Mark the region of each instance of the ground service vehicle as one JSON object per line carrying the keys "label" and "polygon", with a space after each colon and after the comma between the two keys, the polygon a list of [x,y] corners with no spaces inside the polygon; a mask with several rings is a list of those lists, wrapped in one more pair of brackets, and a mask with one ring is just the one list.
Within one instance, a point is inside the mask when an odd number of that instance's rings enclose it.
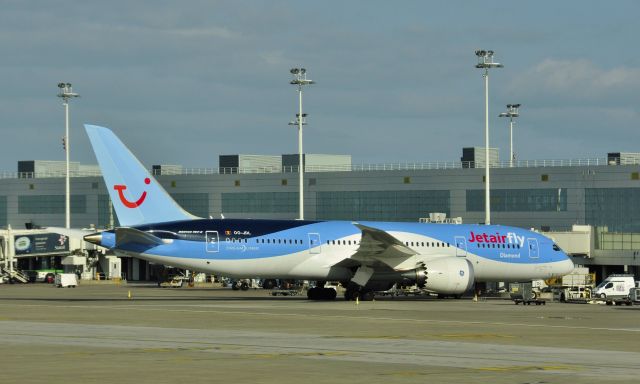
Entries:
{"label": "ground service vehicle", "polygon": [[627,298],[631,289],[636,287],[636,283],[633,275],[627,275],[615,274],[609,276],[596,287],[593,293],[594,297],[607,300],[610,299],[616,299]]}

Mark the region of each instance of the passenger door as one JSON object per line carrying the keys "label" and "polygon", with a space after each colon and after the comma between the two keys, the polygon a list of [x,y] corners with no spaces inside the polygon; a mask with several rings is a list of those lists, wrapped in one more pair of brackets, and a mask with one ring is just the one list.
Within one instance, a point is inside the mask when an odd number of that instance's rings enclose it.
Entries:
{"label": "passenger door", "polygon": [[527,241],[528,241],[529,255],[530,258],[538,258],[539,256],[538,241],[536,238],[528,238]]}
{"label": "passenger door", "polygon": [[207,231],[205,232],[206,236],[206,252],[219,252],[219,235],[217,231]]}
{"label": "passenger door", "polygon": [[466,238],[462,236],[455,236],[454,241],[455,239],[456,255],[458,257],[466,257],[467,253],[467,251]]}
{"label": "passenger door", "polygon": [[320,237],[319,233],[308,233],[309,243],[309,249],[310,253],[314,254],[318,254],[321,253],[321,246]]}

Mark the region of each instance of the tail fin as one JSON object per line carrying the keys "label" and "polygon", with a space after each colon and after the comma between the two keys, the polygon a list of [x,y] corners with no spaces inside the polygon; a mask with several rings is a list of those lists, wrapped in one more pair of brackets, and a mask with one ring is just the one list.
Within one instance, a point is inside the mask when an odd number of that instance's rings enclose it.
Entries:
{"label": "tail fin", "polygon": [[85,128],[102,172],[104,180],[121,226],[129,226],[168,221],[187,220],[197,218],[181,208],[149,173],[148,171],[112,131],[107,128],[85,124]]}

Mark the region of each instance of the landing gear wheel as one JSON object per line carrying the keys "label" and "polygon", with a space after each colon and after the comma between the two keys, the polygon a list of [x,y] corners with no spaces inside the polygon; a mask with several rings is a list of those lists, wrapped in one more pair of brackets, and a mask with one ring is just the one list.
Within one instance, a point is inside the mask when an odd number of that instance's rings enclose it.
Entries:
{"label": "landing gear wheel", "polygon": [[374,299],[374,292],[370,290],[364,290],[359,293],[359,297],[361,301],[373,301]]}
{"label": "landing gear wheel", "polygon": [[268,290],[273,289],[276,285],[276,281],[273,279],[267,279],[263,281],[263,285],[262,286],[263,288]]}
{"label": "landing gear wheel", "polygon": [[359,291],[355,289],[350,289],[348,288],[344,293],[344,297],[346,301],[354,301],[359,295]]}
{"label": "landing gear wheel", "polygon": [[231,287],[232,289],[232,290],[236,291],[240,289],[239,285],[238,287],[238,282],[233,282]]}
{"label": "landing gear wheel", "polygon": [[249,286],[247,282],[242,282],[241,286],[240,287],[241,290],[243,291],[247,291],[249,288]]}
{"label": "landing gear wheel", "polygon": [[315,287],[307,290],[307,295],[308,299],[313,300],[333,300],[336,298],[337,294],[335,290],[331,288],[325,288]]}
{"label": "landing gear wheel", "polygon": [[310,300],[318,300],[318,296],[319,296],[317,287],[314,287],[307,290],[307,298]]}

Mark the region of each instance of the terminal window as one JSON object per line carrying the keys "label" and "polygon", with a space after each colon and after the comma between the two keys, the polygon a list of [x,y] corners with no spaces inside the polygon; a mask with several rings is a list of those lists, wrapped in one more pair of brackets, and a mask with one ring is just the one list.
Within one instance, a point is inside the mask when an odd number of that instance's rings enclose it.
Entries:
{"label": "terminal window", "polygon": [[0,226],[5,226],[8,224],[7,221],[7,197],[5,196],[0,196]]}
{"label": "terminal window", "polygon": [[[567,191],[564,187],[559,189],[491,189],[491,210],[497,212],[554,212],[567,211]],[[466,190],[466,210],[469,212],[484,212],[485,190]]]}
{"label": "terminal window", "polygon": [[222,212],[237,213],[293,213],[298,212],[298,202],[299,196],[298,192],[247,192],[243,193],[221,193],[222,207]]}
{"label": "terminal window", "polygon": [[190,213],[197,216],[202,217],[209,217],[209,195],[206,193],[174,193],[170,195],[181,207]]}
{"label": "terminal window", "polygon": [[[22,195],[18,197],[18,214],[64,214],[65,210],[65,195]],[[71,213],[82,214],[86,213],[86,195],[71,195],[70,200],[70,209]]]}
{"label": "terminal window", "polygon": [[608,232],[640,232],[640,188],[587,188],[585,191],[585,224],[603,227],[608,227]]}
{"label": "terminal window", "polygon": [[319,220],[368,220],[391,221],[416,221],[430,212],[442,212],[450,215],[450,190],[414,190],[410,191],[324,191],[316,193],[316,215]]}

